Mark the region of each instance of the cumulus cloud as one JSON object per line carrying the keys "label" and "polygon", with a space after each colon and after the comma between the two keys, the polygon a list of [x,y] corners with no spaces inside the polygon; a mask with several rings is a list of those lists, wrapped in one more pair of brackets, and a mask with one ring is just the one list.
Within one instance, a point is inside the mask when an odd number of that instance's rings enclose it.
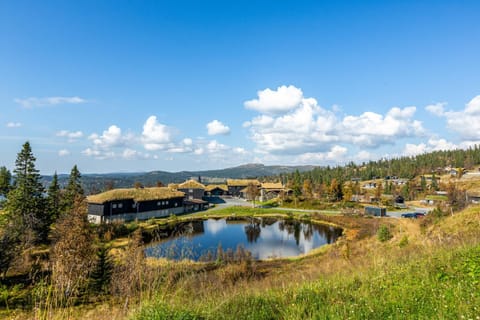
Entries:
{"label": "cumulus cloud", "polygon": [[324,161],[339,163],[341,162],[345,162],[345,157],[348,152],[347,148],[339,145],[335,145],[327,152],[309,153],[305,153],[299,156],[298,159],[300,162],[307,163],[323,162]]}
{"label": "cumulus cloud", "polygon": [[58,154],[61,158],[62,157],[70,155],[70,151],[66,149],[62,149],[60,150],[59,150]]}
{"label": "cumulus cloud", "polygon": [[171,146],[172,140],[172,130],[165,125],[158,122],[156,116],[153,115],[148,118],[143,126],[142,140],[145,149],[151,151],[162,150],[166,149]]}
{"label": "cumulus cloud", "polygon": [[60,137],[64,137],[68,139],[69,142],[73,142],[83,137],[84,135],[82,131],[74,131],[62,130],[58,132],[57,131],[56,136]]}
{"label": "cumulus cloud", "polygon": [[297,107],[301,102],[303,98],[303,94],[302,90],[291,85],[289,86],[280,86],[275,91],[268,88],[257,92],[258,98],[246,101],[244,105],[247,109],[251,109],[262,113],[273,114],[285,113]]}
{"label": "cumulus cloud", "polygon": [[330,146],[330,144],[338,140],[338,136],[334,133],[337,122],[334,114],[330,111],[325,110],[319,107],[315,99],[303,99],[299,106],[290,112],[279,116],[271,116],[261,115],[243,124],[250,130],[250,138],[257,144],[257,151],[268,153],[297,154],[308,152],[315,152],[327,150]]}
{"label": "cumulus cloud", "polygon": [[445,117],[447,123],[447,127],[454,132],[459,133],[461,141],[475,141],[480,140],[480,94],[468,102],[463,110],[459,111],[444,111],[442,114],[438,113],[436,114]]}
{"label": "cumulus cloud", "polygon": [[124,146],[133,139],[133,135],[123,135],[121,128],[115,125],[111,125],[107,130],[103,131],[102,135],[94,133],[89,136],[89,139],[93,141],[93,143],[96,148],[106,150],[115,147],[120,147]]}
{"label": "cumulus cloud", "polygon": [[6,125],[7,128],[17,128],[22,126],[23,125],[19,122],[8,122]]}
{"label": "cumulus cloud", "polygon": [[206,125],[208,131],[208,135],[226,135],[230,133],[230,128],[221,122],[217,120],[213,120]]}
{"label": "cumulus cloud", "polygon": [[141,152],[138,151],[130,148],[125,148],[127,149],[124,149],[121,155],[122,158],[128,160],[142,160],[149,159],[151,158],[150,154]]}
{"label": "cumulus cloud", "polygon": [[94,157],[95,159],[102,160],[115,158],[115,153],[112,151],[99,150],[97,149],[92,148],[88,148],[84,150],[83,149],[82,154],[83,154],[90,157]]}
{"label": "cumulus cloud", "polygon": [[88,102],[86,100],[77,96],[67,97],[56,96],[54,97],[41,97],[43,98],[35,97],[31,97],[23,99],[17,98],[13,101],[25,108],[29,108],[49,106],[59,105],[66,104],[79,104]]}
{"label": "cumulus cloud", "polygon": [[458,145],[448,141],[442,138],[430,138],[427,143],[412,144],[408,143],[406,144],[404,149],[403,154],[407,156],[413,156],[429,152],[443,150],[455,150],[453,149],[468,147],[465,145]]}
{"label": "cumulus cloud", "polygon": [[384,144],[394,144],[398,139],[423,136],[425,131],[421,122],[413,118],[417,108],[413,106],[403,108],[393,107],[384,115],[372,112],[365,112],[359,115],[347,115],[338,120],[334,112],[320,107],[314,98],[305,98],[301,97],[300,102],[292,103],[288,111],[281,114],[264,114],[260,114],[242,125],[250,130],[250,138],[256,145],[256,151],[261,153],[298,155],[303,154],[323,154],[335,145],[340,143],[347,144],[352,144],[362,147],[376,148]]}
{"label": "cumulus cloud", "polygon": [[439,103],[428,105],[424,108],[428,111],[433,114],[437,116],[440,116],[444,115],[445,110],[444,109],[447,104],[446,102],[442,102],[440,103]]}
{"label": "cumulus cloud", "polygon": [[363,147],[377,147],[385,143],[394,143],[397,139],[409,137],[415,137],[422,136],[425,132],[422,124],[420,121],[412,119],[417,107],[411,106],[403,109],[396,107],[389,110],[385,116],[371,112],[366,112],[358,116],[346,116],[341,123],[341,130],[338,135],[343,135],[342,140],[350,142]]}

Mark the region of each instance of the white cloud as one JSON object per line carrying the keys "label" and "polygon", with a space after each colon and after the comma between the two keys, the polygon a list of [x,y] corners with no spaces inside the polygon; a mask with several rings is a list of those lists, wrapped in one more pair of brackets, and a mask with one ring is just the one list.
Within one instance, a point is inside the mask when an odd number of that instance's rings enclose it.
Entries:
{"label": "white cloud", "polygon": [[371,160],[373,157],[373,155],[369,152],[365,150],[361,150],[354,156],[354,160],[357,161],[364,161]]}
{"label": "white cloud", "polygon": [[302,154],[298,157],[298,161],[305,163],[310,163],[321,162],[325,161],[338,163],[345,162],[345,157],[348,152],[348,148],[338,145],[334,145],[328,152],[306,153]]}
{"label": "white cloud", "polygon": [[464,148],[469,146],[457,145],[442,138],[438,139],[439,138],[430,138],[427,143],[412,144],[408,143],[406,144],[404,149],[403,154],[407,156],[413,156],[429,152],[443,150],[453,150],[459,148]]}
{"label": "white cloud", "polygon": [[151,157],[150,154],[146,153],[143,153],[136,150],[129,148],[127,148],[122,152],[121,157],[128,160],[143,160],[148,159]]}
{"label": "white cloud", "polygon": [[70,155],[70,151],[66,149],[62,149],[60,150],[59,150],[58,154],[61,158],[62,157]]}
{"label": "white cloud", "polygon": [[73,142],[83,137],[83,135],[84,135],[82,131],[74,131],[62,130],[56,133],[56,136],[68,138],[69,143],[70,142]]}
{"label": "white cloud", "polygon": [[216,153],[214,154],[224,151],[231,149],[229,147],[223,144],[219,143],[215,140],[211,140],[206,146],[206,150],[210,153]]}
{"label": "white cloud", "polygon": [[286,114],[279,116],[269,116],[261,115],[245,123],[244,126],[249,128],[250,132],[250,138],[256,143],[258,152],[271,153],[294,154],[299,154],[307,152],[317,152],[327,150],[333,142],[337,141],[338,137],[335,131],[337,123],[335,116],[331,111],[324,110],[318,106],[315,98],[303,99],[297,108]]}
{"label": "white cloud", "polygon": [[88,148],[84,150],[83,149],[82,154],[83,154],[90,157],[94,157],[95,159],[102,160],[115,158],[115,153],[112,151],[97,150],[92,148]]}
{"label": "white cloud", "polygon": [[347,115],[338,120],[334,112],[321,108],[313,98],[302,98],[300,102],[285,113],[279,115],[269,114],[261,114],[242,125],[250,130],[250,138],[256,145],[256,152],[264,153],[292,155],[325,153],[337,143],[352,144],[362,147],[376,148],[386,144],[394,144],[398,139],[410,137],[419,137],[424,135],[425,131],[421,122],[413,118],[417,108],[413,106],[402,108],[394,107],[384,115],[371,112],[365,112],[359,116],[353,115]]}
{"label": "white cloud", "polygon": [[230,128],[221,122],[217,120],[213,120],[206,125],[208,131],[208,135],[226,135],[230,133]]}
{"label": "white cloud", "polygon": [[441,116],[444,115],[445,111],[445,106],[448,104],[445,102],[440,102],[442,103],[438,103],[426,106],[425,109],[431,113],[437,116]]}
{"label": "white cloud", "polygon": [[474,140],[472,141],[480,140],[480,94],[474,98],[470,102],[466,104],[465,109],[460,111],[447,111],[442,114],[446,119],[447,123],[447,127],[453,131],[459,134],[462,141]]}
{"label": "white cloud", "polygon": [[88,102],[86,100],[77,96],[69,97],[63,97],[57,96],[55,97],[45,97],[41,98],[35,97],[31,97],[24,99],[20,99],[18,98],[14,99],[15,102],[25,108],[30,108],[47,106],[51,106],[63,104],[79,104]]}
{"label": "white cloud", "polygon": [[115,125],[111,125],[107,130],[103,131],[102,135],[97,135],[99,134],[94,133],[89,136],[89,139],[93,141],[95,148],[102,149],[106,150],[115,147],[120,147],[124,146],[133,140],[133,135],[123,135],[121,128]]}
{"label": "white cloud", "polygon": [[143,126],[142,140],[144,145],[144,148],[151,151],[167,149],[171,145],[172,141],[172,130],[165,125],[158,122],[156,116],[153,115],[148,118]]}
{"label": "white cloud", "polygon": [[19,122],[8,122],[6,125],[6,127],[11,128],[17,128],[22,126],[23,125]]}
{"label": "white cloud", "polygon": [[257,92],[258,96],[258,99],[249,100],[244,103],[244,106],[248,109],[255,110],[262,113],[273,114],[277,114],[287,112],[294,109],[302,102],[303,96],[303,92],[299,89],[294,86],[290,85],[291,86],[281,86],[276,89],[278,90],[272,90],[268,88]]}
{"label": "white cloud", "polygon": [[358,116],[346,116],[341,123],[341,131],[338,133],[343,136],[341,140],[352,143],[359,146],[366,147],[378,147],[383,144],[388,143],[394,143],[397,139],[409,137],[418,137],[424,135],[425,131],[420,121],[412,119],[417,107],[412,106],[402,109],[395,107],[389,110],[385,116],[371,112],[366,112]]}

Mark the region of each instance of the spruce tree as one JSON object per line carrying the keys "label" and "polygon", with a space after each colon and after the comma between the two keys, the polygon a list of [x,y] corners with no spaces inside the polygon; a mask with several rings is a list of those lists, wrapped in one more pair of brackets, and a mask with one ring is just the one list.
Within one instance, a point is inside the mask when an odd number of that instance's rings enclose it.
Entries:
{"label": "spruce tree", "polygon": [[35,163],[36,159],[33,154],[28,140],[23,146],[21,151],[17,154],[16,165],[14,170],[15,178],[14,188],[9,193],[7,199],[6,209],[9,219],[16,221],[19,231],[24,237],[24,244],[31,243],[46,242],[50,227],[48,214],[45,209],[44,189],[40,181],[40,176],[39,172],[35,167]]}
{"label": "spruce tree", "polygon": [[109,291],[114,265],[110,255],[109,254],[109,250],[104,244],[97,249],[96,254],[96,262],[91,273],[90,278],[90,285],[91,289],[98,293],[108,293]]}
{"label": "spruce tree", "polygon": [[8,193],[11,187],[11,174],[9,170],[4,166],[3,166],[1,167],[0,168],[0,195],[7,196]]}
{"label": "spruce tree", "polygon": [[47,208],[49,215],[51,223],[55,222],[60,215],[61,211],[61,191],[59,186],[57,173],[55,172],[53,176],[52,181],[48,189],[47,194],[48,194],[47,199]]}
{"label": "spruce tree", "polygon": [[72,209],[75,202],[77,198],[82,199],[84,198],[84,191],[81,185],[81,175],[76,165],[75,164],[71,171],[67,186],[66,186],[63,199],[63,207],[62,205],[64,211],[68,211]]}

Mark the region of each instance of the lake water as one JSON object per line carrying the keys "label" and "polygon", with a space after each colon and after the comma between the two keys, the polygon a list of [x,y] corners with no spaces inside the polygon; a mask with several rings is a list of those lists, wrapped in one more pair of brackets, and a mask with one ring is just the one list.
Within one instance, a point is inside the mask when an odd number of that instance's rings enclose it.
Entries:
{"label": "lake water", "polygon": [[148,245],[145,250],[146,255],[150,257],[164,257],[177,260],[181,259],[204,260],[214,259],[220,244],[222,251],[236,250],[239,245],[250,252],[255,260],[260,260],[270,258],[291,257],[305,254],[318,247],[332,243],[342,234],[342,229],[331,226],[293,220],[286,220],[267,218],[240,220],[201,220],[178,224],[170,237],[158,242]]}

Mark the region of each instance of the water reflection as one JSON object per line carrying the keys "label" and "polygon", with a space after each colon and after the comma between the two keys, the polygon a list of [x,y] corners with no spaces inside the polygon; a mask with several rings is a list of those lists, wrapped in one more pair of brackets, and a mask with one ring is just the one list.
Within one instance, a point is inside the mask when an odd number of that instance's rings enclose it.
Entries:
{"label": "water reflection", "polygon": [[334,242],[341,234],[343,230],[329,226],[291,220],[278,220],[270,218],[263,219],[237,220],[217,220],[193,221],[176,225],[174,232],[169,233],[169,237],[157,243],[151,244],[145,248],[146,256],[159,257],[167,257],[173,259],[212,260],[218,256],[219,245],[224,252],[237,252],[239,246],[250,252],[255,259],[263,259],[275,257],[289,257],[307,253],[317,247]]}

